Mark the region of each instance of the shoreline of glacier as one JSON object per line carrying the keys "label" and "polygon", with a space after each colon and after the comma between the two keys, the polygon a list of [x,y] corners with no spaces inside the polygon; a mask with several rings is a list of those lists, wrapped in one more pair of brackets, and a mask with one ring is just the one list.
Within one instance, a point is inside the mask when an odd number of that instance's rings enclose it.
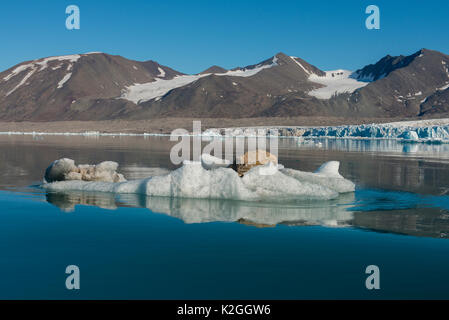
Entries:
{"label": "shoreline of glacier", "polygon": [[309,139],[341,139],[364,140],[396,140],[401,142],[432,143],[449,143],[449,118],[444,119],[438,119],[411,121],[354,125],[324,126],[267,126],[215,128],[210,128],[200,133],[180,134],[156,133],[147,132],[142,133],[118,132],[114,133],[110,132],[91,131],[77,132],[40,132],[36,131],[28,132],[10,131],[4,132],[0,132],[2,136],[8,135],[13,136],[21,135],[28,136],[78,136],[95,137],[99,136],[116,137],[125,137],[129,136],[140,137],[146,137],[189,136],[193,136],[209,138],[244,137],[266,137],[270,138],[275,137]]}

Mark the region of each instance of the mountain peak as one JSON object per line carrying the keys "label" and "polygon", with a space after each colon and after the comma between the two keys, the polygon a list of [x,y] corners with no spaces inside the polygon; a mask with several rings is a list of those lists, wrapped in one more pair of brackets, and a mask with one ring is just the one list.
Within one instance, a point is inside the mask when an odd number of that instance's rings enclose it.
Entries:
{"label": "mountain peak", "polygon": [[290,57],[286,54],[282,52],[279,52],[273,56],[276,57],[279,59],[287,58]]}
{"label": "mountain peak", "polygon": [[387,55],[379,60],[377,63],[368,65],[358,70],[354,74],[355,78],[361,81],[375,81],[383,78],[387,76],[392,72],[398,69],[406,67],[412,63],[416,57],[422,56],[422,50],[420,50],[412,55],[406,56],[402,55],[396,56]]}
{"label": "mountain peak", "polygon": [[227,70],[219,66],[215,65],[212,66],[198,74],[220,74],[225,73],[229,70]]}
{"label": "mountain peak", "polygon": [[[449,56],[424,48],[409,56],[395,56],[387,55],[375,63],[358,70],[351,77],[349,71],[340,70],[324,72],[301,58],[287,55],[282,51],[257,64],[230,70],[214,65],[197,75],[185,75],[151,60],[142,62],[100,52],[42,58],[22,63],[0,73],[0,120],[95,120],[119,118],[152,118],[160,116],[219,117],[239,117],[309,115],[333,115],[355,110],[362,116],[384,113],[396,115],[416,115],[424,101],[429,101],[425,110],[433,110],[435,103],[447,104],[439,94],[449,86]],[[352,95],[353,79],[370,82],[357,91],[357,95]],[[322,99],[311,93],[322,89],[333,96]],[[422,100],[420,96],[427,97],[433,95],[434,99]],[[345,89],[350,85],[352,91]]]}

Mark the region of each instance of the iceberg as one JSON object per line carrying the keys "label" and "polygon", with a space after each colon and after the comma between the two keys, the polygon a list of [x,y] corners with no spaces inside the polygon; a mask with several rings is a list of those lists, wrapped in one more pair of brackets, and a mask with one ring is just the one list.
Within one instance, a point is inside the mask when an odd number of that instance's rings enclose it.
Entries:
{"label": "iceberg", "polygon": [[334,161],[323,165],[316,173],[302,172],[298,170],[287,169],[269,162],[267,164],[253,167],[242,178],[232,168],[217,167],[209,170],[203,166],[201,161],[185,161],[181,167],[164,175],[154,176],[139,180],[114,182],[73,180],[65,181],[44,182],[42,188],[50,192],[72,191],[93,192],[103,192],[117,194],[139,194],[154,197],[239,200],[248,201],[267,201],[276,202],[309,199],[329,200],[337,198],[340,193],[354,192],[355,184],[338,174],[339,162]]}

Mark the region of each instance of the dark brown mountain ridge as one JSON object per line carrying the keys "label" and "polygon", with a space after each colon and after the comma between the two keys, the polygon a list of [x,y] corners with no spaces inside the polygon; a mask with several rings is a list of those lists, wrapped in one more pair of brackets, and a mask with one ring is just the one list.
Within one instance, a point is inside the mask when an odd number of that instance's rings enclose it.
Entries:
{"label": "dark brown mountain ridge", "polygon": [[196,75],[187,75],[153,61],[140,62],[102,53],[95,53],[45,58],[21,63],[0,73],[0,120],[5,121],[107,120],[112,119],[149,119],[167,117],[221,118],[311,116],[376,117],[418,117],[425,116],[440,117],[449,115],[449,56],[436,51],[422,49],[411,55],[394,57],[388,55],[373,64],[364,67],[354,72],[343,70],[323,71],[299,58],[280,53],[258,64],[227,70],[215,65]]}

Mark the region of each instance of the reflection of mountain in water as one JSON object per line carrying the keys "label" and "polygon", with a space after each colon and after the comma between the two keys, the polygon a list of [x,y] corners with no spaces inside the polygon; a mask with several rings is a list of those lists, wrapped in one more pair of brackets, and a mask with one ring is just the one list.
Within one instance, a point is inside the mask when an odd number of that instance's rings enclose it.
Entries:
{"label": "reflection of mountain in water", "polygon": [[[444,196],[440,197],[433,196],[425,197],[410,193],[380,191],[360,190],[355,193],[340,195],[338,199],[327,201],[307,201],[284,203],[273,203],[177,198],[159,197],[151,197],[135,194],[123,194],[118,197],[108,193],[82,192],[73,192],[47,193],[47,201],[65,211],[73,211],[76,205],[91,205],[106,209],[116,209],[120,207],[133,207],[146,208],[156,213],[162,213],[179,219],[187,223],[236,222],[251,226],[262,227],[272,227],[277,225],[302,226],[308,226],[315,225],[337,227],[350,226],[374,231],[419,236],[443,238],[449,237],[449,197]],[[379,198],[383,198],[383,202],[379,202]]]}

